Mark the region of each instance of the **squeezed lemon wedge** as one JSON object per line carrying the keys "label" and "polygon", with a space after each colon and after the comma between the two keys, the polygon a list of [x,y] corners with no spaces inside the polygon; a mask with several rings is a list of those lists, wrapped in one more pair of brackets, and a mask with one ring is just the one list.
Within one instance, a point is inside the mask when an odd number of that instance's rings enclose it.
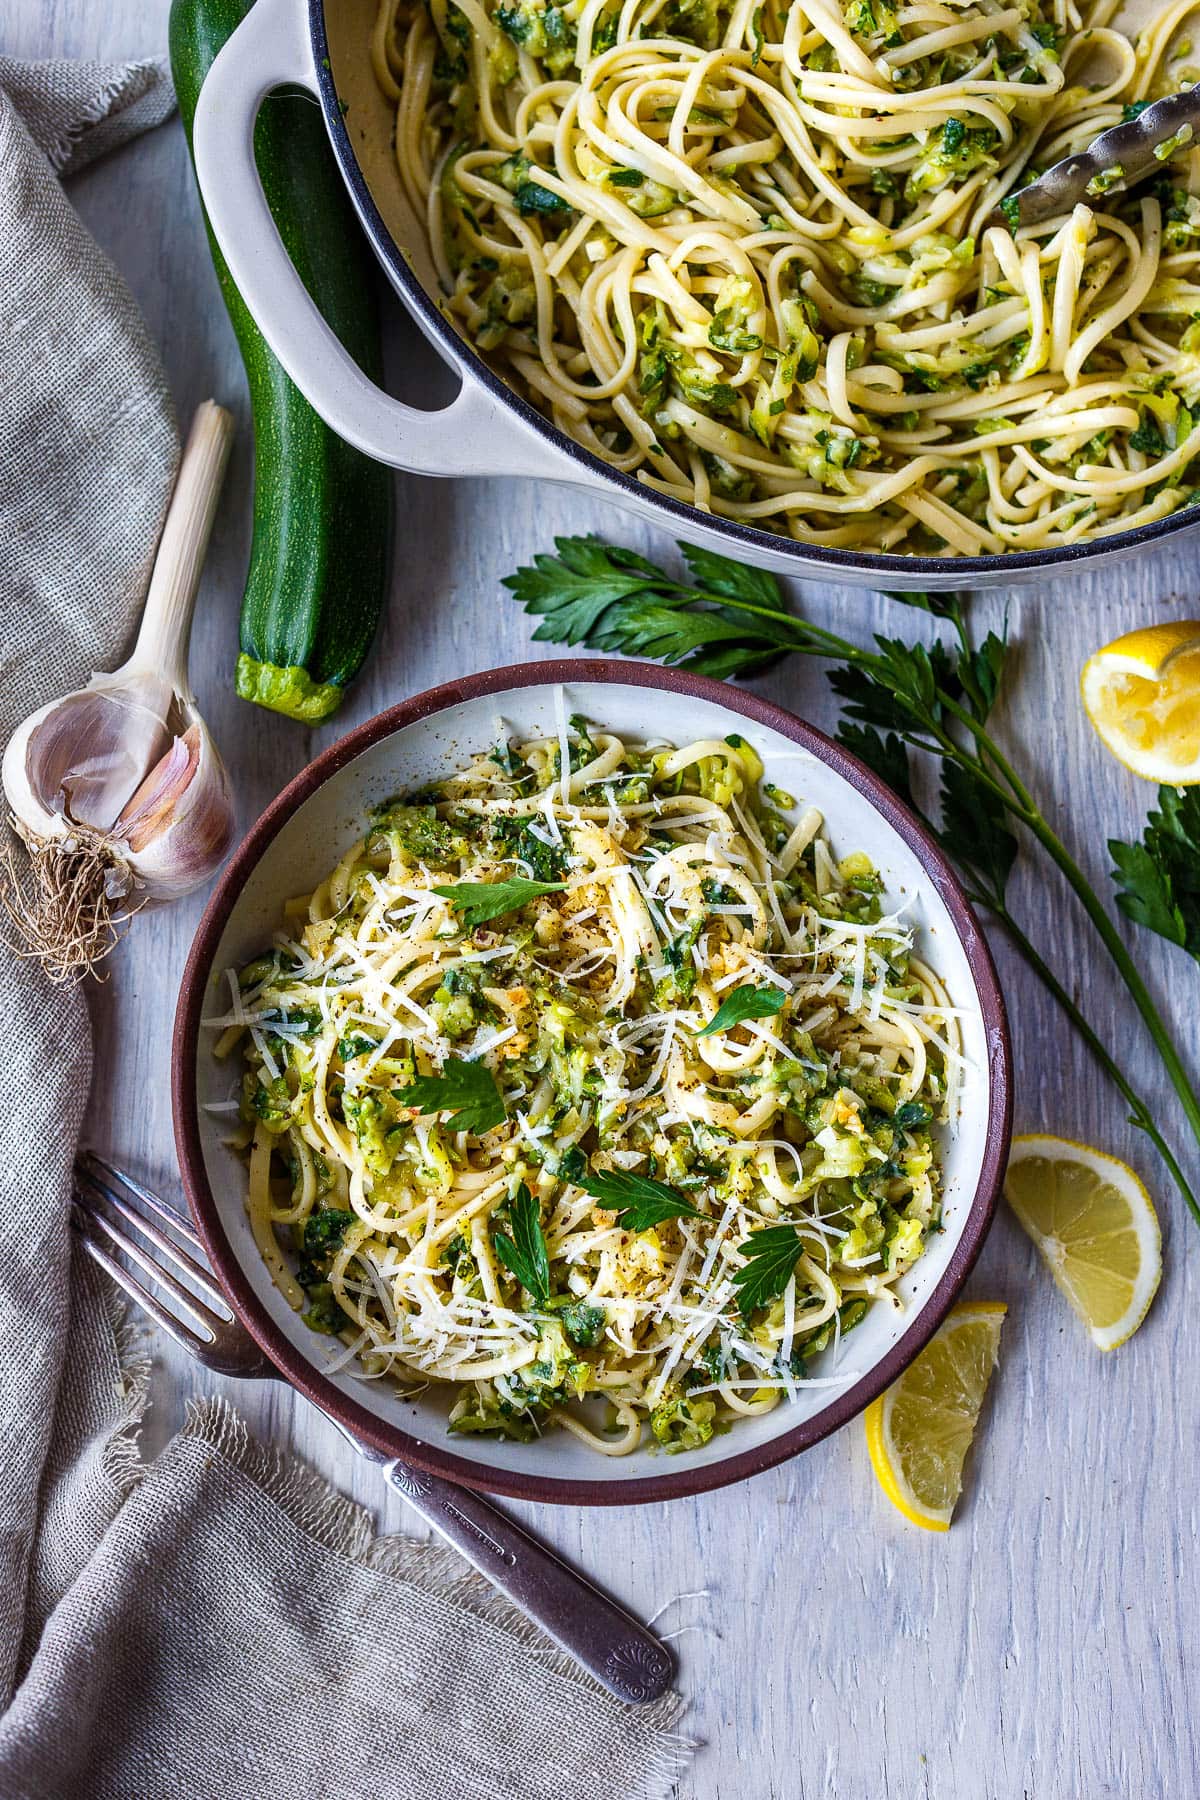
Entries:
{"label": "squeezed lemon wedge", "polygon": [[1006,1306],[1002,1302],[959,1302],[922,1352],[887,1391],[870,1405],[865,1415],[868,1448],[877,1479],[890,1500],[911,1522],[928,1530],[947,1531],[962,1485],[962,1471],[998,1352]]}
{"label": "squeezed lemon wedge", "polygon": [[1153,1204],[1139,1177],[1125,1163],[1081,1144],[1048,1135],[1015,1137],[1004,1186],[1007,1200],[1049,1268],[1060,1289],[1101,1350],[1112,1350],[1127,1340],[1144,1319],[1161,1278],[1161,1235]]}
{"label": "squeezed lemon wedge", "polygon": [[1080,690],[1087,716],[1106,746],[1133,772],[1146,779],[1175,786],[1200,783],[1200,621],[1192,620],[1147,627],[1121,636],[1094,654],[1083,667]]}

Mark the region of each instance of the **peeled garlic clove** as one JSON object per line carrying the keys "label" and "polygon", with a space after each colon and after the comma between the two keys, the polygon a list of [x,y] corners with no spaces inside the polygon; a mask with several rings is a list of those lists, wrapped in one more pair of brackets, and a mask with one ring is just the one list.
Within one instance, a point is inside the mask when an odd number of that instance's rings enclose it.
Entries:
{"label": "peeled garlic clove", "polygon": [[177,737],[128,802],[111,831],[111,838],[121,845],[136,882],[150,900],[171,900],[191,891],[215,872],[231,845],[234,829],[234,808],[227,774],[206,727],[196,714],[181,737]]}
{"label": "peeled garlic clove", "polygon": [[200,728],[193,723],[182,736],[174,738],[170,748],[144,778],[115,821],[115,834],[122,836],[133,853],[142,850],[170,823],[175,806],[189,785],[200,761]]}

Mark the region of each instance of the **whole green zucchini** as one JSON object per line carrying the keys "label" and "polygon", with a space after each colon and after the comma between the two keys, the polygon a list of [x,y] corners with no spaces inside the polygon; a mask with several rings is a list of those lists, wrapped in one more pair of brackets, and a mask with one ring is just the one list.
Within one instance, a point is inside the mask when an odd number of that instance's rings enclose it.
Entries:
{"label": "whole green zucchini", "polygon": [[[239,696],[306,722],[320,720],[334,711],[369,650],[388,591],[393,520],[392,473],[342,441],[309,406],[269,348],[247,310],[209,229],[213,261],[246,369],[254,428],[255,458],[253,541],[242,608],[236,685]],[[319,110],[310,97],[285,90],[263,105],[255,129],[255,154],[267,199],[292,261],[325,319],[367,375],[380,382],[382,365],[375,268],[334,162]],[[172,0],[169,32],[170,62],[189,149],[197,97],[212,61],[250,8],[251,0]]]}

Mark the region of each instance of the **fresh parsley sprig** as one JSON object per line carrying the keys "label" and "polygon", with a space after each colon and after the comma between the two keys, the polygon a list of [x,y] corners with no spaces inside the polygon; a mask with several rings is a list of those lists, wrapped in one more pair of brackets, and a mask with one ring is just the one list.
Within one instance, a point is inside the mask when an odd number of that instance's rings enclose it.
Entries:
{"label": "fresh parsley sprig", "polygon": [[496,1231],[493,1239],[498,1256],[539,1307],[545,1307],[550,1295],[550,1275],[548,1251],[541,1225],[538,1205],[526,1184],[521,1183],[509,1207],[511,1236]]}
{"label": "fresh parsley sprig", "polygon": [[520,877],[492,883],[464,883],[434,886],[431,891],[449,902],[469,931],[479,926],[524,906],[528,901],[543,895],[563,891],[566,883],[541,881]]}
{"label": "fresh parsley sprig", "polygon": [[669,1186],[654,1179],[626,1171],[594,1172],[586,1168],[571,1174],[570,1179],[585,1192],[600,1201],[606,1208],[617,1212],[617,1224],[624,1230],[640,1232],[673,1218],[682,1217],[700,1218],[706,1216]]}
{"label": "fresh parsley sprig", "polygon": [[802,1239],[792,1226],[784,1224],[753,1232],[737,1247],[745,1260],[732,1279],[736,1289],[739,1310],[744,1319],[785,1292],[803,1248]]}
{"label": "fresh parsley sprig", "polygon": [[490,1069],[484,1064],[451,1056],[447,1058],[440,1075],[417,1077],[408,1087],[396,1091],[395,1097],[401,1105],[418,1109],[423,1114],[445,1113],[450,1115],[455,1128],[481,1134],[504,1122],[507,1116],[505,1103]]}
{"label": "fresh parsley sprig", "polygon": [[[539,622],[535,637],[658,659],[721,679],[755,672],[787,652],[818,656],[836,664],[830,679],[845,708],[838,736],[907,802],[957,865],[973,900],[993,912],[1130,1106],[1131,1120],[1150,1138],[1199,1224],[1200,1206],[1152,1112],[1010,910],[1005,893],[1024,830],[1064,877],[1110,957],[1143,1021],[1199,1145],[1200,1101],[1166,1024],[1104,903],[1039,807],[1028,785],[988,727],[1007,659],[1005,638],[991,631],[976,645],[958,595],[900,594],[893,597],[948,624],[952,636],[927,643],[877,635],[872,647],[857,644],[788,610],[776,579],[703,550],[681,545],[692,579],[681,581],[641,556],[589,537],[556,539],[557,556],[541,555],[504,581],[515,597]],[[1134,873],[1124,886],[1143,920],[1169,921],[1173,942],[1187,942],[1187,912],[1180,890],[1177,860],[1159,834],[1149,855],[1170,877],[1169,887]],[[940,767],[939,807],[935,818],[916,803],[910,769],[912,754],[930,756]],[[1160,801],[1165,826],[1150,831],[1178,837],[1178,817]]]}
{"label": "fresh parsley sprig", "polygon": [[781,1011],[786,1001],[786,993],[780,989],[756,987],[752,985],[743,985],[732,991],[721,1004],[711,1020],[695,1036],[702,1037],[728,1030],[740,1023],[775,1016]]}
{"label": "fresh parsley sprig", "polygon": [[1113,878],[1118,885],[1117,904],[1126,916],[1183,948],[1200,962],[1200,787],[1177,789],[1163,786],[1158,790],[1158,811],[1150,811],[1141,842],[1134,845],[1114,839],[1107,845],[1114,860]]}

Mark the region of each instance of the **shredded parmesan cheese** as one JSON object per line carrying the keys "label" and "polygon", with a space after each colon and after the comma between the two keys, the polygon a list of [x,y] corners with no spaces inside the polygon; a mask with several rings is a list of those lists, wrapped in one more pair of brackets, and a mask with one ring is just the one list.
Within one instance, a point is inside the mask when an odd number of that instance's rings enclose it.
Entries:
{"label": "shredded parmesan cheese", "polygon": [[[312,896],[288,906],[288,928],[242,977],[228,971],[229,1009],[210,1020],[219,1056],[241,1046],[244,1094],[209,1110],[241,1113],[250,1145],[250,1217],[256,1241],[281,1289],[336,1346],[329,1365],[416,1388],[449,1384],[452,1429],[532,1437],[557,1424],[605,1454],[628,1454],[649,1436],[669,1450],[697,1448],[719,1426],[850,1375],[798,1372],[827,1340],[831,1357],[868,1304],[901,1305],[896,1286],[939,1218],[939,1167],[931,1121],[946,1117],[968,1067],[957,1008],[932,969],[914,955],[913,903],[887,911],[872,871],[856,883],[833,858],[820,812],[805,806],[790,829],[746,785],[746,761],[718,738],[658,753],[572,721],[559,688],[552,736],[488,751],[415,800],[388,805]],[[454,898],[515,875],[519,887],[475,927]]]}

